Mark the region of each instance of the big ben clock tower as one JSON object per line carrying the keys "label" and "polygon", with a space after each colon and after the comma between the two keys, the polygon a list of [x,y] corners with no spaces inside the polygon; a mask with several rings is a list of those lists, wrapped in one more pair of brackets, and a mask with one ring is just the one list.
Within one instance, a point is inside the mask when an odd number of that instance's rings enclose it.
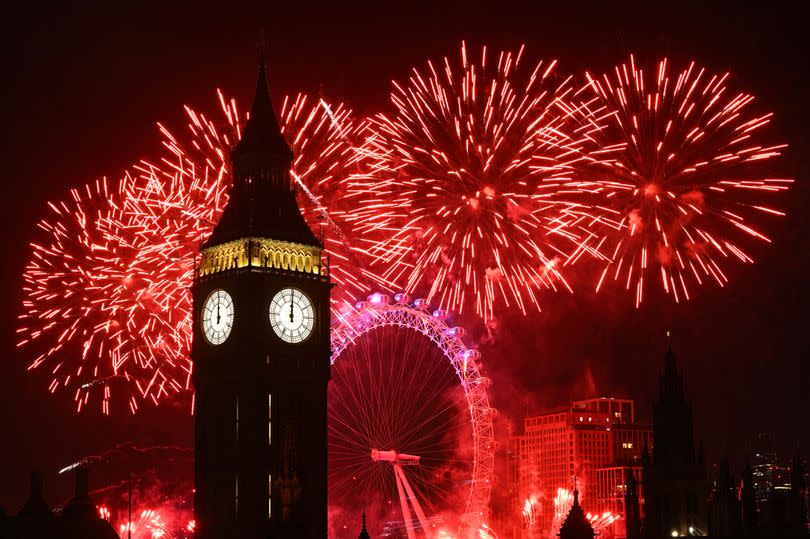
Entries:
{"label": "big ben clock tower", "polygon": [[300,214],[289,172],[293,153],[282,135],[270,100],[263,59],[254,101],[242,137],[231,153],[231,186],[229,202],[202,252],[193,287],[193,346],[195,401],[195,536],[199,539],[327,538],[327,472],[326,400],[330,371],[329,307],[331,287],[321,245]]}

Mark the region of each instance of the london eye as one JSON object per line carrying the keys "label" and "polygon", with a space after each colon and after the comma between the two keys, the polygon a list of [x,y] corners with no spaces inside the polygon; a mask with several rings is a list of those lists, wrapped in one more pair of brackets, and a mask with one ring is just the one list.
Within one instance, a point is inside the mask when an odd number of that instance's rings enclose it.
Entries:
{"label": "london eye", "polygon": [[378,536],[410,538],[471,537],[485,522],[493,473],[494,448],[492,414],[486,390],[489,381],[479,372],[480,354],[463,343],[463,330],[447,323],[445,311],[431,311],[424,300],[411,301],[405,294],[397,294],[391,303],[386,295],[374,294],[349,313],[336,317],[332,332],[332,379],[329,392],[329,479],[330,537],[353,537],[364,511]]}

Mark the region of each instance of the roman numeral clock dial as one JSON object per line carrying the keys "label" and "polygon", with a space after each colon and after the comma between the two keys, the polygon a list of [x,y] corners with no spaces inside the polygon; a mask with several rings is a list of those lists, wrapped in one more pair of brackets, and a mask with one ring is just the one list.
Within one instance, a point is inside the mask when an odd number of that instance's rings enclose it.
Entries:
{"label": "roman numeral clock dial", "polygon": [[227,339],[231,332],[233,326],[234,316],[234,304],[230,294],[224,290],[219,289],[212,292],[205,301],[202,313],[202,327],[205,338],[211,345],[220,345]]}
{"label": "roman numeral clock dial", "polygon": [[277,336],[288,343],[299,343],[308,338],[314,326],[315,316],[311,301],[302,291],[294,288],[286,288],[279,291],[274,297],[270,305],[269,314],[271,324]]}

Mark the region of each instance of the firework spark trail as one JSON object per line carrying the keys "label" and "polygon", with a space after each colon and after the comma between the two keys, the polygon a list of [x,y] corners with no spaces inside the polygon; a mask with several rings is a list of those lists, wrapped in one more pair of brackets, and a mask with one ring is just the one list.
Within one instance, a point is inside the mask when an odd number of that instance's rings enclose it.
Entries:
{"label": "firework spark trail", "polygon": [[551,527],[548,531],[550,538],[554,538],[565,520],[573,504],[574,497],[572,492],[565,488],[558,488],[555,496],[553,500],[553,517]]}
{"label": "firework spark trail", "polygon": [[629,62],[616,67],[613,72],[597,76],[586,73],[587,82],[577,96],[584,100],[573,114],[584,113],[584,125],[596,147],[578,170],[584,185],[599,197],[597,217],[592,223],[592,242],[605,262],[595,286],[597,292],[611,282],[633,293],[636,307],[643,301],[647,284],[658,281],[675,302],[690,299],[694,287],[711,280],[723,287],[729,280],[724,268],[728,261],[753,262],[753,258],[741,244],[743,240],[771,241],[754,223],[761,217],[784,216],[783,212],[762,201],[765,197],[788,190],[793,180],[772,177],[762,164],[779,156],[787,145],[764,143],[761,135],[773,115],[750,112],[754,96],[733,92],[727,85],[729,74],[714,74],[693,62],[673,76],[666,58],[653,69],[645,69],[631,56]]}
{"label": "firework spark trail", "polygon": [[498,535],[495,530],[488,525],[484,523],[481,527],[479,531],[479,539],[498,539]]}
{"label": "firework spark trail", "polygon": [[[127,537],[128,528],[132,528],[132,537],[136,539],[172,538],[190,539],[193,535],[193,483],[186,479],[180,479],[174,475],[178,471],[174,463],[160,467],[172,474],[172,479],[162,478],[158,469],[151,467],[140,467],[135,471],[131,471],[128,478],[109,484],[91,493],[92,498],[99,502],[99,512],[123,538]],[[174,454],[179,450],[186,470],[191,461],[187,457],[188,450],[183,448],[157,447],[155,448],[131,448],[140,453],[159,451],[162,458],[164,450]],[[115,453],[117,449],[106,453]]]}
{"label": "firework spark trail", "polygon": [[153,455],[157,453],[165,453],[179,455],[185,454],[189,456],[193,455],[193,449],[180,446],[155,446],[139,447],[131,442],[123,442],[99,455],[88,455],[83,457],[77,461],[60,469],[58,473],[61,474],[71,471],[79,467],[104,462],[108,462],[111,458],[125,456],[130,457],[138,455]]}
{"label": "firework spark trail", "polygon": [[298,186],[299,202],[303,215],[312,228],[317,230],[321,223],[326,223],[323,236],[325,247],[330,256],[331,275],[338,287],[334,304],[337,309],[353,305],[358,298],[364,297],[371,287],[388,284],[377,275],[369,271],[366,262],[364,223],[375,214],[375,209],[367,207],[365,201],[365,188],[371,180],[374,162],[366,148],[365,140],[371,136],[366,120],[356,120],[351,111],[342,104],[330,105],[322,98],[316,101],[300,93],[294,100],[285,98],[281,111],[282,131],[290,141],[296,157],[292,165],[292,175]]}
{"label": "firework spark trail", "polygon": [[164,516],[164,511],[157,509],[150,509],[146,508],[136,511],[136,516],[129,522],[125,516],[113,517],[111,511],[106,505],[98,506],[99,516],[112,524],[114,528],[122,539],[181,539],[185,539],[193,537],[194,520],[190,520],[190,511],[186,511],[182,522],[177,522],[177,515]]}
{"label": "firework spark trail", "polygon": [[[141,161],[121,180],[113,183],[102,180],[72,193],[72,201],[49,204],[52,214],[37,225],[45,238],[32,243],[32,256],[25,272],[24,298],[17,344],[37,353],[29,368],[49,369],[52,373],[51,392],[74,385],[77,411],[87,406],[91,393],[101,396],[101,410],[108,415],[113,385],[127,387],[129,406],[134,414],[143,398],[153,401],[190,390],[191,297],[188,292],[201,242],[209,236],[227,200],[229,150],[239,138],[245,119],[239,116],[236,102],[218,93],[223,120],[218,123],[186,106],[189,136],[181,138],[159,123],[165,153],[157,162]],[[301,94],[285,99],[280,122],[296,156],[291,173],[301,187],[299,197],[303,213],[314,229],[323,217],[330,225],[324,241],[331,260],[331,275],[338,286],[333,307],[352,303],[374,279],[362,263],[362,251],[347,244],[354,223],[363,221],[365,209],[353,199],[352,185],[365,175],[362,143],[352,144],[365,130],[344,105],[332,106]],[[335,233],[339,226],[345,233]]]}
{"label": "firework spark trail", "polygon": [[530,306],[538,307],[538,292],[542,289],[570,288],[559,269],[580,239],[567,225],[578,220],[588,210],[568,197],[579,190],[569,174],[589,133],[582,128],[574,138],[568,130],[571,107],[563,103],[573,92],[571,78],[556,75],[556,61],[541,62],[528,69],[522,50],[488,55],[485,46],[474,60],[462,42],[460,67],[445,58],[442,64],[427,63],[427,73],[414,69],[406,85],[395,83],[391,98],[394,115],[378,115],[371,120],[375,136],[369,139],[370,152],[376,154],[380,163],[377,182],[369,191],[369,201],[377,213],[362,225],[388,234],[367,250],[385,270],[383,276],[409,292],[418,290],[441,307],[461,312],[470,307],[484,320],[493,318],[496,305],[515,306],[525,314]]}
{"label": "firework spark trail", "polygon": [[18,347],[27,347],[36,355],[28,369],[48,370],[51,374],[50,393],[75,385],[74,397],[78,412],[87,404],[91,389],[98,386],[101,397],[101,411],[109,414],[111,387],[121,381],[128,387],[132,406],[140,398],[156,399],[181,389],[174,381],[173,366],[166,363],[161,353],[164,343],[154,338],[141,339],[143,329],[161,324],[153,300],[148,292],[153,276],[151,267],[144,270],[138,266],[139,247],[121,226],[127,182],[102,179],[70,192],[72,200],[49,204],[50,214],[38,223],[39,238],[31,244],[32,253],[23,276],[23,311],[19,316]]}
{"label": "firework spark trail", "polygon": [[523,518],[523,524],[525,528],[530,530],[534,528],[536,524],[536,521],[539,515],[537,514],[540,510],[539,503],[539,496],[536,494],[532,494],[524,500],[521,510],[521,514]]}
{"label": "firework spark trail", "polygon": [[600,514],[591,514],[590,512],[586,513],[586,517],[593,528],[596,535],[604,535],[604,531],[620,519],[620,515],[615,515],[609,511],[607,511]]}

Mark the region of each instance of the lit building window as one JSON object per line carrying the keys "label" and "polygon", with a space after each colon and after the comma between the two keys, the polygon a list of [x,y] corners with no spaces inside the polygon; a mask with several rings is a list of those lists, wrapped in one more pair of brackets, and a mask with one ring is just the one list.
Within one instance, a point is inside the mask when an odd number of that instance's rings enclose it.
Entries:
{"label": "lit building window", "polygon": [[272,416],[272,395],[268,393],[268,445],[272,444],[272,420],[271,422]]}
{"label": "lit building window", "polygon": [[268,473],[268,518],[269,520],[272,516],[272,475]]}
{"label": "lit building window", "polygon": [[239,489],[239,485],[238,476],[236,476],[235,481],[235,511],[238,518],[238,507]]}

